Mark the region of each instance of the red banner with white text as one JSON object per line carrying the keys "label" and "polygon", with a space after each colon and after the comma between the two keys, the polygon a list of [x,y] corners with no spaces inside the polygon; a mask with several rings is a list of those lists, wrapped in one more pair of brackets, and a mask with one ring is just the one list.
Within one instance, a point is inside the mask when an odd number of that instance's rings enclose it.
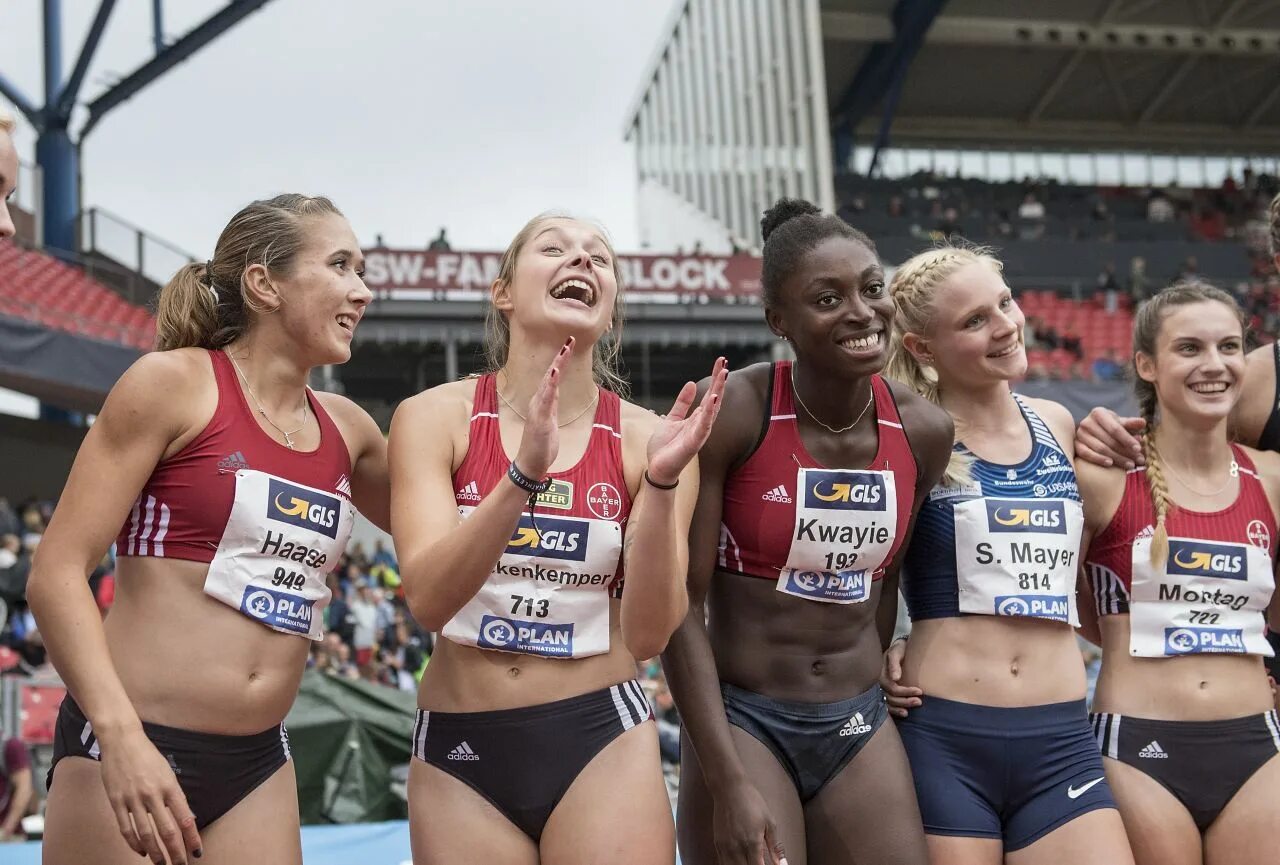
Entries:
{"label": "red banner with white text", "polygon": [[[443,294],[449,296],[485,295],[498,273],[501,253],[372,249],[365,251],[366,264],[365,283],[376,293],[409,299]],[[760,289],[760,259],[749,255],[727,256],[693,255],[624,255],[619,257],[628,297],[652,296],[655,300],[664,295],[722,296],[739,298],[758,297]]]}

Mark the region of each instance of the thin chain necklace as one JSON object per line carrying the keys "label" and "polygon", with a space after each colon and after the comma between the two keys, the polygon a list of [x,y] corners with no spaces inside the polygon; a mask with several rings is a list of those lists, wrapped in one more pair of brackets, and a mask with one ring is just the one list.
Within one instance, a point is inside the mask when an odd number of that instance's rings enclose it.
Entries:
{"label": "thin chain necklace", "polygon": [[853,428],[860,422],[872,405],[874,398],[874,387],[872,389],[867,402],[863,409],[849,425],[838,429],[829,426],[816,416],[805,404],[799,394],[795,382],[795,365],[793,364],[790,370],[791,387],[796,400],[810,418],[829,431],[835,434],[840,434],[848,431]]}
{"label": "thin chain necklace", "polygon": [[1239,466],[1233,456],[1230,463],[1227,480],[1218,489],[1208,492],[1203,492],[1197,489],[1186,481],[1169,462],[1163,462],[1163,466],[1188,490],[1204,498],[1211,498],[1225,491],[1230,484],[1239,474]]}
{"label": "thin chain necklace", "polygon": [[[597,403],[599,396],[599,388],[597,387],[593,397],[584,408],[570,419],[562,423],[557,423],[557,428],[563,428],[571,424],[581,418],[590,409]],[[502,403],[514,413],[523,421],[527,422],[528,418],[506,399],[499,389],[495,387],[495,391]]]}
{"label": "thin chain necklace", "polygon": [[258,411],[265,421],[283,435],[285,446],[292,450],[296,447],[291,437],[304,429],[307,422],[307,401],[304,387],[301,406],[302,422],[299,427],[291,431],[286,431],[279,426],[269,417],[252,388],[247,378],[229,351],[223,351],[230,360],[242,380]]}

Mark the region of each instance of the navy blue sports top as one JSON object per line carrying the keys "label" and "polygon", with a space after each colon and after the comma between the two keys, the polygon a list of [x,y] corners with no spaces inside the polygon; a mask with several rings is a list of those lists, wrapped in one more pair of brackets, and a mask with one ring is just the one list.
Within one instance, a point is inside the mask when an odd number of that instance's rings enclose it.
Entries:
{"label": "navy blue sports top", "polygon": [[1075,587],[1082,515],[1076,478],[1072,463],[1046,424],[1022,398],[1013,396],[1033,436],[1030,456],[1015,465],[1003,465],[979,459],[957,441],[954,450],[972,457],[970,483],[935,486],[919,513],[901,572],[901,587],[912,621],[972,614],[1028,616],[1066,622],[1076,620]]}

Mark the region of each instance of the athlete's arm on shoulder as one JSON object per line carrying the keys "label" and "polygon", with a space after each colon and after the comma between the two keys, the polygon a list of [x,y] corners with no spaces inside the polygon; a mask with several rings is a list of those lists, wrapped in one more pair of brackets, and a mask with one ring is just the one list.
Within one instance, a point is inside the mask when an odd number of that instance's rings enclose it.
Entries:
{"label": "athlete's arm on shoulder", "polygon": [[1270,416],[1276,405],[1275,348],[1271,343],[1250,351],[1246,359],[1246,369],[1242,393],[1232,413],[1232,434],[1236,442],[1252,448],[1257,446]]}
{"label": "athlete's arm on shoulder", "polygon": [[916,457],[919,468],[919,476],[917,484],[918,499],[913,510],[917,510],[924,497],[918,493],[926,495],[941,479],[951,458],[954,444],[954,422],[948,412],[916,393],[908,387],[897,381],[886,379],[894,395],[908,440]]}
{"label": "athlete's arm on shoulder", "polygon": [[1074,460],[1075,448],[1076,425],[1073,417],[1068,409],[1060,403],[1046,399],[1022,397],[1028,404],[1038,414],[1048,427],[1069,458]]}
{"label": "athlete's arm on shoulder", "polygon": [[335,420],[342,432],[351,457],[352,470],[351,483],[352,502],[359,511],[374,524],[385,531],[390,531],[390,489],[386,439],[372,417],[362,408],[347,397],[338,394],[319,392],[318,396],[323,406]]}
{"label": "athlete's arm on shoulder", "polygon": [[[216,386],[207,352],[181,349],[144,355],[125,372],[112,389],[79,450],[53,516],[36,553],[26,593],[53,662],[91,721],[109,737],[120,727],[136,725],[137,721],[111,664],[98,610],[85,581],[124,523],[133,504],[158,463],[190,440],[207,424],[216,405]],[[173,399],[180,392],[188,398]]]}

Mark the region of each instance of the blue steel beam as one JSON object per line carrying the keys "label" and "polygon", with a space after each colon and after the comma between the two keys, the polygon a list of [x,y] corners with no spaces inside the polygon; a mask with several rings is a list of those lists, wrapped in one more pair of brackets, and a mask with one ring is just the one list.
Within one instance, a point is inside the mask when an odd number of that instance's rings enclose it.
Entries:
{"label": "blue steel beam", "polygon": [[[877,103],[884,102],[885,111],[877,141],[877,152],[873,157],[873,164],[877,160],[878,152],[888,141],[888,134],[906,76],[912,61],[922,46],[927,32],[948,0],[897,0],[891,13],[895,34],[892,42],[874,44],[832,112],[832,126],[838,140],[844,142],[843,150],[852,150],[852,139],[857,127]],[[844,170],[846,164],[841,161],[836,170]]]}
{"label": "blue steel beam", "polygon": [[42,127],[44,112],[33,104],[19,88],[0,73],[0,94],[7,100],[38,129]]}
{"label": "blue steel beam", "polygon": [[225,7],[182,37],[89,104],[89,118],[81,133],[82,140],[103,117],[107,112],[126,101],[170,69],[189,58],[197,51],[228,30],[245,17],[267,4],[271,0],[230,0]]}
{"label": "blue steel beam", "polygon": [[62,88],[53,113],[60,117],[69,118],[81,86],[117,0],[102,0],[85,40],[72,73]]}
{"label": "blue steel beam", "polygon": [[164,49],[163,12],[163,0],[153,0],[153,36],[155,52],[158,54]]}

